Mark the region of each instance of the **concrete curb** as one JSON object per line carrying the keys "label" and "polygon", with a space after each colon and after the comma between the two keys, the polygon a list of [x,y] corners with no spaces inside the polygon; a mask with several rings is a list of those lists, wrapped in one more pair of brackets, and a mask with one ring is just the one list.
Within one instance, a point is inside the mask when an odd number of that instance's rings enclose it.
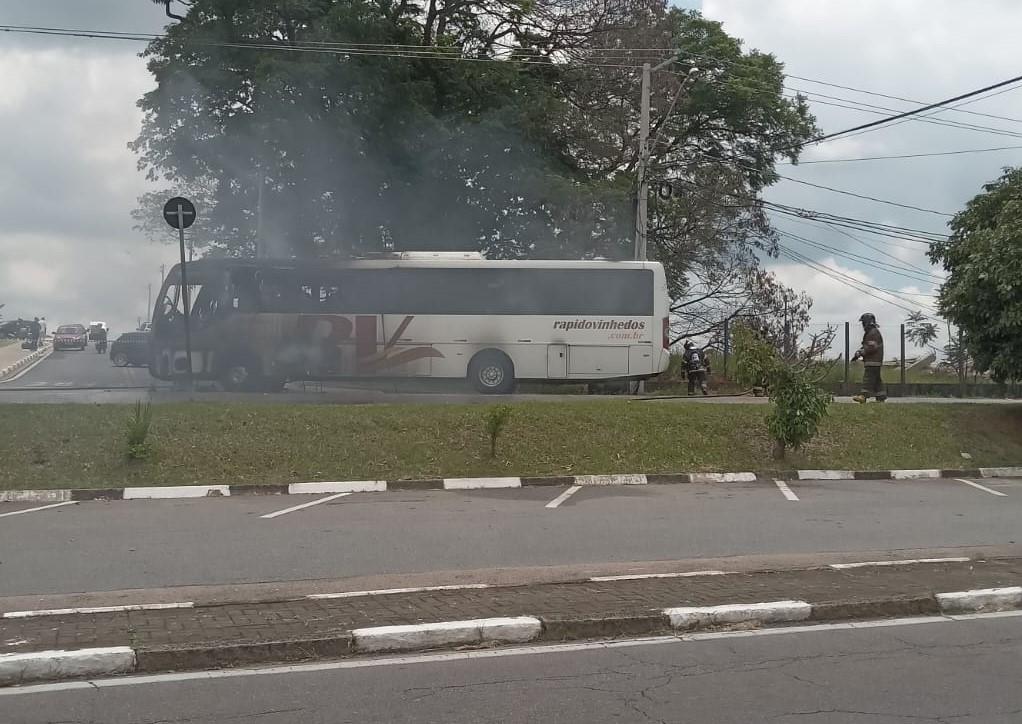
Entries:
{"label": "concrete curb", "polygon": [[199,644],[194,646],[145,648],[116,647],[0,655],[0,686],[12,686],[34,682],[125,674],[210,669],[345,657],[355,655],[536,642],[651,636],[674,632],[680,635],[706,629],[777,626],[810,621],[824,622],[940,615],[950,616],[1022,609],[1022,586],[907,596],[891,596],[868,599],[814,603],[798,600],[740,603],[695,607],[671,607],[640,614],[612,614],[604,616],[521,616],[360,628],[330,633],[321,637],[283,641]]}
{"label": "concrete curb", "polygon": [[0,382],[4,381],[22,369],[38,360],[52,351],[49,343],[45,343],[34,351],[12,364],[0,369]]}
{"label": "concrete curb", "polygon": [[397,490],[461,490],[515,488],[539,486],[602,486],[707,483],[765,482],[772,485],[774,480],[860,480],[864,479],[903,480],[1022,477],[1022,466],[967,469],[878,470],[868,471],[833,470],[796,470],[757,474],[753,472],[712,472],[516,477],[383,480],[252,484],[167,486],[87,489],[14,490],[0,491],[0,502],[62,502],[67,501],[164,499],[256,495],[331,494],[345,492],[385,492]]}
{"label": "concrete curb", "polygon": [[972,590],[967,591],[936,594],[936,600],[941,613],[952,614],[990,612],[1010,610],[1022,607],[1022,586]]}
{"label": "concrete curb", "polygon": [[125,647],[94,648],[69,651],[47,651],[19,654],[0,655],[0,686],[11,686],[29,682],[58,680],[90,676],[102,676],[131,673],[136,670],[136,656],[133,648]]}

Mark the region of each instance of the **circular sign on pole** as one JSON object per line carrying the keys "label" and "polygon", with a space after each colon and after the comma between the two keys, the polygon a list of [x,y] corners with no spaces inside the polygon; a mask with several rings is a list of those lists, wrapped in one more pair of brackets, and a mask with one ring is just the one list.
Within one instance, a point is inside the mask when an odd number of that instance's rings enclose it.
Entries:
{"label": "circular sign on pole", "polygon": [[190,227],[194,222],[196,218],[196,209],[192,202],[185,198],[181,197],[176,197],[167,201],[163,209],[163,217],[171,227],[178,229],[182,229]]}

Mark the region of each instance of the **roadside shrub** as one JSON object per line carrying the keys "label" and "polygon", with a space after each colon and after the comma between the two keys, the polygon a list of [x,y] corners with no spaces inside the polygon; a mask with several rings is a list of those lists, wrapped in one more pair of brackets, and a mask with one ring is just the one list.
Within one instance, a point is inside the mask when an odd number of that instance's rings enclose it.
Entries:
{"label": "roadside shrub", "polygon": [[787,449],[798,449],[813,439],[817,433],[820,423],[827,413],[831,395],[820,388],[805,369],[782,365],[775,373],[771,381],[770,397],[774,407],[767,417],[767,429],[774,441],[774,458],[783,459]]}
{"label": "roadside shrub", "polygon": [[772,404],[772,410],[766,419],[768,431],[774,443],[773,454],[776,459],[784,459],[787,450],[801,448],[815,437],[822,419],[826,416],[831,395],[819,387],[819,383],[829,370],[826,366],[807,356],[798,356],[793,360],[784,360],[774,346],[748,327],[741,325],[734,332],[736,378],[740,383],[767,390]]}
{"label": "roadside shrub", "polygon": [[138,400],[135,405],[133,415],[129,419],[126,432],[127,440],[127,457],[131,460],[144,460],[151,455],[151,445],[148,439],[151,427],[152,415],[152,410],[150,401],[144,404]]}
{"label": "roadside shrub", "polygon": [[485,418],[485,427],[490,443],[490,457],[495,459],[498,439],[506,426],[512,412],[512,408],[508,405],[498,405],[488,409]]}

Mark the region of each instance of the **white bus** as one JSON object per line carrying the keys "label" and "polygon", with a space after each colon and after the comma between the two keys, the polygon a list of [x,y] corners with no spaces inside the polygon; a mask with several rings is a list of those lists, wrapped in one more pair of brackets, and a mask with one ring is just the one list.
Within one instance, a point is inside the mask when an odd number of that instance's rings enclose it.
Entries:
{"label": "white bus", "polygon": [[[189,288],[193,378],[218,380],[228,390],[274,390],[291,380],[404,377],[466,378],[482,393],[509,393],[518,380],[590,381],[617,378],[646,379],[666,370],[669,359],[669,314],[667,288],[662,265],[652,262],[566,261],[490,261],[476,253],[406,252],[339,263],[226,259],[204,259],[189,263],[186,271]],[[169,380],[186,374],[180,269],[176,265],[168,274],[153,311],[151,375]]]}

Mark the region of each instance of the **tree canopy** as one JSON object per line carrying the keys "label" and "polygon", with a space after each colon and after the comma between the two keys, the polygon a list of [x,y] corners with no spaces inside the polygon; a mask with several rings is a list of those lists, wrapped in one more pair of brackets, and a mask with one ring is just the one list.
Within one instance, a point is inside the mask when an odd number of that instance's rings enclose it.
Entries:
{"label": "tree canopy", "polygon": [[[638,66],[678,54],[677,62],[652,77],[651,179],[653,189],[673,188],[676,193],[654,195],[650,211],[650,256],[665,263],[674,300],[684,299],[694,285],[728,276],[759,303],[777,296],[776,283],[759,275],[757,252],[775,252],[773,232],[757,201],[759,192],[776,179],[774,160],[792,158],[817,129],[803,99],[784,97],[782,65],[770,54],[747,51],[717,23],[659,0],[288,0],[194,0],[175,6],[183,18],[145,51],[158,86],[139,101],[145,121],[133,148],[149,178],[176,189],[194,189],[204,201],[199,239],[216,254],[341,257],[386,248],[483,250],[491,257],[629,258],[632,249],[640,90]],[[141,198],[135,221],[145,230],[158,213],[160,192]],[[682,88],[682,79],[695,67],[691,83]]]}
{"label": "tree canopy", "polygon": [[1022,379],[1022,169],[1009,168],[995,181],[983,187],[984,191],[966,204],[966,208],[955,216],[951,223],[952,233],[948,239],[933,245],[930,252],[931,261],[942,264],[949,275],[940,290],[939,307],[942,314],[961,329],[964,346],[970,355],[976,371],[989,372],[999,381]]}

